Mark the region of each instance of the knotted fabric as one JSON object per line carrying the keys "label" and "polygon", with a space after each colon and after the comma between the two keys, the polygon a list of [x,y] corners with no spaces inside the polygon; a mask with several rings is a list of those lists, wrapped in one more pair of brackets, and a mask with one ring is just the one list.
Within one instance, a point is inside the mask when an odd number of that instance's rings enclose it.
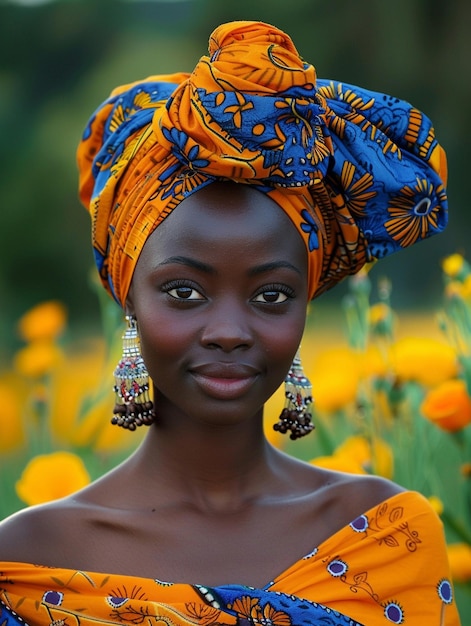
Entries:
{"label": "knotted fabric", "polygon": [[77,152],[80,175],[80,197],[92,216],[92,236],[98,270],[105,287],[123,307],[139,255],[149,235],[188,195],[217,180],[229,180],[250,185],[272,198],[288,215],[304,239],[309,259],[308,281],[310,298],[315,297],[349,274],[357,273],[365,263],[377,259],[443,230],[447,220],[445,152],[437,142],[430,120],[413,106],[394,97],[334,81],[317,79],[314,67],[302,60],[290,38],[277,28],[260,22],[234,22],[218,27],[210,37],[209,55],[201,58],[192,73],[153,76],[115,89],[90,119]]}

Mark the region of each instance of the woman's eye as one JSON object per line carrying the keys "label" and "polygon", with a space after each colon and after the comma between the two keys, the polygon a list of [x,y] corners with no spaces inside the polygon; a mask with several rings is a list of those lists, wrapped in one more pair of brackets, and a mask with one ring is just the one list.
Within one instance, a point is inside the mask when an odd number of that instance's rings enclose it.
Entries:
{"label": "woman's eye", "polygon": [[255,302],[273,304],[271,303],[279,304],[287,301],[289,296],[287,294],[277,290],[268,290],[270,291],[265,291],[257,295],[254,299]]}
{"label": "woman's eye", "polygon": [[204,298],[197,290],[191,287],[187,286],[180,286],[168,289],[167,288],[167,293],[172,297],[179,300],[203,300]]}

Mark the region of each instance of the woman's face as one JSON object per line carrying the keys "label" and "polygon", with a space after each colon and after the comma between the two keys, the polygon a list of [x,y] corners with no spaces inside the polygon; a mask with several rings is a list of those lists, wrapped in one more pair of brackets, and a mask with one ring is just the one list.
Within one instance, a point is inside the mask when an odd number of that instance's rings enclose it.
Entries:
{"label": "woman's face", "polygon": [[134,313],[138,322],[143,356],[157,391],[156,410],[160,420],[163,411],[209,424],[234,423],[255,415],[284,379],[301,339],[304,327],[307,302],[307,254],[303,241],[290,220],[274,202],[263,194],[246,186],[229,183],[214,183],[186,198],[151,235],[145,245],[135,269],[128,301],[128,312]]}

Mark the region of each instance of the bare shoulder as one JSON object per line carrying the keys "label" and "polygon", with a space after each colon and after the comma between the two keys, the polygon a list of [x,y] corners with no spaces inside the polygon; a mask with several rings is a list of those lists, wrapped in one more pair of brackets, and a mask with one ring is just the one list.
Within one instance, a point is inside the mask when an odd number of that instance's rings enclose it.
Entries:
{"label": "bare shoulder", "polygon": [[76,504],[72,498],[48,503],[23,509],[7,518],[0,523],[0,560],[4,561],[41,563],[47,565],[50,558],[51,547],[54,546],[59,553],[67,543],[67,539],[70,535],[71,528],[75,527],[87,517],[86,507]]}
{"label": "bare shoulder", "polygon": [[322,470],[327,472],[324,476],[324,486],[320,491],[321,497],[324,501],[325,519],[328,519],[332,529],[339,530],[360,516],[383,504],[406,490],[387,479],[373,475],[366,475],[346,474]]}
{"label": "bare shoulder", "polygon": [[340,498],[344,501],[355,500],[360,506],[364,506],[365,510],[406,490],[392,481],[376,475],[346,473],[322,468],[290,457],[287,466],[290,472],[292,484],[300,485],[303,490],[308,490],[312,493],[329,493],[332,498]]}
{"label": "bare shoulder", "polygon": [[355,507],[361,508],[365,511],[405,491],[405,489],[392,481],[376,475],[366,475],[344,474],[337,478],[339,494],[343,501],[348,502],[355,503]]}
{"label": "bare shoulder", "polygon": [[376,475],[347,473],[326,469],[303,463],[303,472],[306,479],[312,486],[311,493],[314,500],[318,499],[332,507],[341,509],[346,519],[352,519],[387,500],[406,491],[403,487],[385,478]]}
{"label": "bare shoulder", "polygon": [[391,481],[377,475],[345,473],[323,468],[292,458],[281,458],[285,472],[283,474],[286,478],[290,495],[286,496],[291,503],[290,498],[297,495],[307,504],[307,509],[313,511],[317,519],[327,520],[333,529],[338,529],[349,523],[357,517],[388,500],[408,490]]}

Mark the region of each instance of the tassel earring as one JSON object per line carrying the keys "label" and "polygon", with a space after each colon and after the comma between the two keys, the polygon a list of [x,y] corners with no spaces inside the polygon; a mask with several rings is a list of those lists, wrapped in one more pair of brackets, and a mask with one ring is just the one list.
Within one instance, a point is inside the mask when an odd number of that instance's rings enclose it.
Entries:
{"label": "tassel earring", "polygon": [[136,319],[132,316],[125,316],[128,326],[123,336],[123,354],[114,372],[115,383],[114,388],[116,399],[113,416],[111,423],[133,431],[139,426],[152,424],[155,417],[154,409],[149,392],[149,376],[140,352],[140,341],[138,336]]}
{"label": "tassel earring", "polygon": [[312,387],[310,382],[306,377],[303,371],[298,350],[285,380],[285,393],[286,401],[278,422],[273,426],[274,430],[284,434],[290,431],[290,439],[294,440],[309,434],[315,427],[311,420],[312,416],[310,406],[312,403]]}

